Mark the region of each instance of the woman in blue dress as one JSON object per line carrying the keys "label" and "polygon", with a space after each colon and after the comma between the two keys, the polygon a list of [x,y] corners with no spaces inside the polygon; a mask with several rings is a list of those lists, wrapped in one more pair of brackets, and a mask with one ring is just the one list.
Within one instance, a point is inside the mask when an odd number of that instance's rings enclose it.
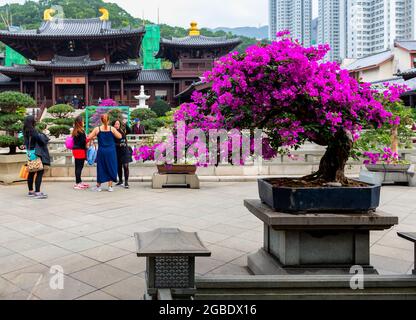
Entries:
{"label": "woman in blue dress", "polygon": [[108,183],[108,191],[113,192],[113,182],[117,182],[118,164],[117,159],[115,138],[120,140],[123,136],[113,127],[109,126],[109,118],[108,114],[103,114],[101,118],[102,125],[94,129],[88,137],[91,142],[96,138],[98,139],[97,164],[97,185],[92,191],[100,192],[102,191],[101,186],[104,183]]}

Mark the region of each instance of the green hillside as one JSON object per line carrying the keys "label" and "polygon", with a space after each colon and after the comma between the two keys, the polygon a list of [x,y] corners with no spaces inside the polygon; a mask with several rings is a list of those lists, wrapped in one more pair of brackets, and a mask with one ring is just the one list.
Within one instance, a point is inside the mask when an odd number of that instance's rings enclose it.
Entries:
{"label": "green hillside", "polygon": [[[75,19],[96,17],[100,15],[98,11],[99,7],[104,7],[109,11],[111,20],[114,28],[128,26],[137,27],[144,24],[142,20],[132,16],[118,5],[113,3],[108,3],[101,0],[42,0],[38,1],[28,1],[23,4],[9,4],[0,6],[0,13],[4,18],[8,16],[14,26],[21,26],[26,29],[36,29],[40,24],[43,18],[43,14],[44,10],[54,5],[58,5],[62,6],[66,18],[77,18]],[[161,35],[166,38],[186,36],[188,33],[187,29],[161,24]],[[200,34],[208,36],[222,36],[233,37],[232,33],[227,33],[223,31],[212,32],[206,29],[202,29]],[[249,46],[257,42],[254,38],[241,37],[243,43],[236,49],[242,52]],[[5,29],[6,26],[2,18],[0,21],[0,29]],[[144,22],[151,23],[149,20]]]}

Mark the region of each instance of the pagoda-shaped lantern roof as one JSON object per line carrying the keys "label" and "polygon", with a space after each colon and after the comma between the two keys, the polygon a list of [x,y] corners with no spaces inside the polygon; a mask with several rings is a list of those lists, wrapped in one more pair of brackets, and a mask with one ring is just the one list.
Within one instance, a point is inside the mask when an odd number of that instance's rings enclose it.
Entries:
{"label": "pagoda-shaped lantern roof", "polygon": [[178,51],[186,51],[192,49],[217,49],[221,54],[219,55],[225,54],[235,48],[242,43],[240,38],[214,37],[210,37],[201,35],[196,22],[191,22],[191,26],[189,30],[189,35],[185,37],[179,38],[174,37],[171,39],[162,38],[160,44],[160,49],[156,56],[158,58],[166,58],[172,61],[176,60]]}
{"label": "pagoda-shaped lantern roof", "polygon": [[150,232],[139,233],[135,233],[137,248],[137,255],[142,257],[159,256],[210,256],[211,252],[205,247],[196,233],[182,231],[176,228],[161,228]]}

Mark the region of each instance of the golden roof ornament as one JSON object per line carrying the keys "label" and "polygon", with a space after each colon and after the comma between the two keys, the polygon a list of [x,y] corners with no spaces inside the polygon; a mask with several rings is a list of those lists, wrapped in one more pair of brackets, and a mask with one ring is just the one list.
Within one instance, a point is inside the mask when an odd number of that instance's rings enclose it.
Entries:
{"label": "golden roof ornament", "polygon": [[190,23],[191,27],[189,30],[189,36],[200,36],[200,30],[199,30],[197,22],[194,22],[194,21]]}
{"label": "golden roof ornament", "polygon": [[50,9],[46,9],[44,12],[44,21],[51,21],[53,18],[53,16],[51,15],[55,14],[56,10],[55,10],[51,8]]}
{"label": "golden roof ornament", "polygon": [[101,14],[102,12],[102,16],[100,16],[100,20],[103,21],[108,21],[109,19],[109,12],[108,10],[104,8],[100,8],[99,11]]}

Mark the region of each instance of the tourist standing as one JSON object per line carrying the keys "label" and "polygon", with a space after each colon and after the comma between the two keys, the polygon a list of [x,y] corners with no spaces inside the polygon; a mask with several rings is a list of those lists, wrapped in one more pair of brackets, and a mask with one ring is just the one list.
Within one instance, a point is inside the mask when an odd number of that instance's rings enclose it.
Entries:
{"label": "tourist standing", "polygon": [[74,189],[79,190],[83,190],[89,188],[88,184],[82,182],[82,172],[86,159],[86,154],[88,140],[85,131],[84,126],[84,122],[82,116],[77,116],[74,122],[74,128],[72,132],[73,142],[74,140],[74,145],[72,151],[75,161],[75,170],[76,184],[74,185]]}
{"label": "tourist standing", "polygon": [[[127,142],[127,136],[131,131],[127,124],[127,120],[123,120],[123,125],[120,120],[116,120],[113,124],[114,128],[121,134],[122,138],[120,139],[116,139],[116,145],[118,168],[118,175],[119,179],[117,185],[118,186],[122,186],[127,189],[129,189],[129,165],[132,161],[132,153],[130,148]],[[123,170],[124,172],[124,185],[123,182]]]}
{"label": "tourist standing", "polygon": [[142,135],[146,134],[145,129],[145,128],[141,123],[140,119],[135,119],[135,124],[133,128],[133,134],[138,135]]}
{"label": "tourist standing", "polygon": [[113,182],[117,182],[117,172],[118,174],[115,138],[120,140],[123,136],[113,127],[109,126],[109,118],[108,114],[101,115],[101,121],[102,125],[94,129],[88,137],[90,141],[94,140],[97,136],[98,140],[97,165],[97,185],[92,191],[100,192],[102,191],[101,186],[104,183],[108,183],[108,191],[113,192]]}
{"label": "tourist standing", "polygon": [[[29,160],[33,161],[39,157],[43,165],[43,169],[39,171],[29,173],[27,182],[28,184],[28,196],[37,199],[46,199],[47,195],[41,192],[41,186],[43,178],[45,167],[50,165],[50,157],[47,144],[48,146],[49,139],[46,135],[40,132],[35,128],[36,122],[34,117],[30,115],[25,118],[24,123],[23,132],[24,142],[28,156]],[[33,188],[35,183],[35,189]]]}

